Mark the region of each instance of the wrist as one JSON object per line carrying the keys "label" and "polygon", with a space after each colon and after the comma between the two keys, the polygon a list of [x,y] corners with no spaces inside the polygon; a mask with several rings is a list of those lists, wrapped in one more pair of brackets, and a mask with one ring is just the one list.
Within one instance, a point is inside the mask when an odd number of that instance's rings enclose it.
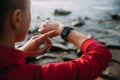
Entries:
{"label": "wrist", "polygon": [[72,31],[68,34],[67,39],[68,41],[72,43],[79,49],[80,49],[82,45],[85,40],[90,39],[88,37],[83,34],[78,32],[74,30],[70,30]]}
{"label": "wrist", "polygon": [[62,24],[60,24],[58,30],[55,32],[59,35],[60,35],[65,26]]}

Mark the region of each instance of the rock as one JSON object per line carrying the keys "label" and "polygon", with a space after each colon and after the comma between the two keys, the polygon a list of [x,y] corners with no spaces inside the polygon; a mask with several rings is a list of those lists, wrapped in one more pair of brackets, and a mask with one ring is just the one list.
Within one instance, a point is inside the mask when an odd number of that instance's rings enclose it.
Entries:
{"label": "rock", "polygon": [[37,27],[33,30],[29,30],[28,33],[29,34],[33,34],[38,32],[39,27],[35,26]]}
{"label": "rock", "polygon": [[52,48],[48,51],[53,52],[66,51],[70,49],[68,48],[64,45],[57,43],[55,44],[53,44]]}
{"label": "rock", "polygon": [[120,64],[120,49],[110,49],[110,50],[112,54],[112,60],[111,61],[115,63]]}
{"label": "rock", "polygon": [[47,60],[43,60],[41,64],[44,65],[51,63],[60,62],[59,60],[55,59],[45,59]]}
{"label": "rock", "polygon": [[79,57],[83,54],[82,53],[78,48],[77,52],[76,52],[78,57]]}
{"label": "rock", "polygon": [[109,74],[111,74],[114,79],[110,79],[113,80],[120,80],[120,64],[114,63],[115,62],[110,62],[108,69],[109,69]]}
{"label": "rock", "polygon": [[[114,35],[120,36],[120,31],[109,29],[105,32],[110,33]],[[120,30],[120,28],[117,29]],[[119,27],[120,27],[120,26],[119,25]]]}
{"label": "rock", "polygon": [[120,19],[120,15],[116,14],[114,14],[111,16],[112,20],[119,21]]}
{"label": "rock", "polygon": [[71,14],[71,11],[69,11],[61,9],[55,9],[54,14],[55,15],[65,16]]}
{"label": "rock", "polygon": [[35,57],[27,57],[26,59],[26,63],[34,63],[40,60],[49,59],[57,59],[57,56],[53,54],[48,53],[44,53],[46,54]]}
{"label": "rock", "polygon": [[40,19],[40,16],[37,16],[37,19]]}
{"label": "rock", "polygon": [[104,20],[99,20],[98,22],[99,24],[104,22]]}
{"label": "rock", "polygon": [[50,18],[48,16],[46,20],[50,20]]}
{"label": "rock", "polygon": [[73,26],[80,26],[84,25],[84,24],[83,20],[79,17],[75,19],[74,19],[72,23]]}
{"label": "rock", "polygon": [[90,20],[90,18],[86,16],[84,19],[86,20]]}
{"label": "rock", "polygon": [[26,60],[27,65],[29,63],[35,63],[33,62],[37,61],[36,57],[27,57]]}
{"label": "rock", "polygon": [[67,54],[63,56],[63,60],[66,61],[73,60],[79,58],[74,54]]}
{"label": "rock", "polygon": [[113,59],[110,61],[116,63],[120,65],[120,61],[118,60]]}
{"label": "rock", "polygon": [[110,49],[110,50],[112,54],[112,59],[109,64],[108,68],[103,72],[102,77],[108,80],[120,80],[120,76],[119,78],[120,74],[120,49]]}
{"label": "rock", "polygon": [[102,72],[101,77],[102,79],[99,80],[116,80],[115,77],[110,74],[103,74]]}
{"label": "rock", "polygon": [[28,34],[31,34],[33,32],[30,30],[29,29]]}
{"label": "rock", "polygon": [[56,59],[58,57],[56,55],[48,53],[44,53],[46,54],[36,57],[36,59],[46,59],[44,58]]}
{"label": "rock", "polygon": [[118,44],[119,45],[115,44],[116,45],[110,44],[106,44],[106,47],[110,49],[120,49],[120,45]]}
{"label": "rock", "polygon": [[68,51],[76,51],[77,50],[77,46],[76,48],[73,44],[70,43],[68,43],[66,44],[68,49],[70,50]]}

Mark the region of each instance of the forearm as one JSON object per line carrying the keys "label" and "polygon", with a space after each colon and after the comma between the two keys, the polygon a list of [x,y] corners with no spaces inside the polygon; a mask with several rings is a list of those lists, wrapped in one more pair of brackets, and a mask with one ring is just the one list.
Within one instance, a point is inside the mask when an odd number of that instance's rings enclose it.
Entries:
{"label": "forearm", "polygon": [[88,37],[74,30],[71,30],[71,31],[67,37],[67,40],[72,43],[78,48],[80,48],[83,42],[87,39],[88,39]]}

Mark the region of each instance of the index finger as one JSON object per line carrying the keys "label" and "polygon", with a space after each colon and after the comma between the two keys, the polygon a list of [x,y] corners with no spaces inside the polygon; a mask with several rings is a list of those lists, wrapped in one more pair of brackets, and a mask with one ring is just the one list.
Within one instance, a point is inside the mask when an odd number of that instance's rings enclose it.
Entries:
{"label": "index finger", "polygon": [[53,31],[49,31],[48,33],[43,34],[39,36],[37,36],[39,37],[35,39],[37,43],[40,43],[50,37],[54,35],[56,31],[55,30],[51,30]]}

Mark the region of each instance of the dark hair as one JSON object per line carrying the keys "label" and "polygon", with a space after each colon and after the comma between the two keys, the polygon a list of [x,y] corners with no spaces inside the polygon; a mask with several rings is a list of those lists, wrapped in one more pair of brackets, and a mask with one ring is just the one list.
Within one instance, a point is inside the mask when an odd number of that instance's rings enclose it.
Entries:
{"label": "dark hair", "polygon": [[3,35],[4,31],[4,27],[5,21],[8,16],[9,18],[13,11],[16,11],[14,10],[18,9],[24,10],[25,9],[26,1],[27,0],[0,0],[0,39]]}

